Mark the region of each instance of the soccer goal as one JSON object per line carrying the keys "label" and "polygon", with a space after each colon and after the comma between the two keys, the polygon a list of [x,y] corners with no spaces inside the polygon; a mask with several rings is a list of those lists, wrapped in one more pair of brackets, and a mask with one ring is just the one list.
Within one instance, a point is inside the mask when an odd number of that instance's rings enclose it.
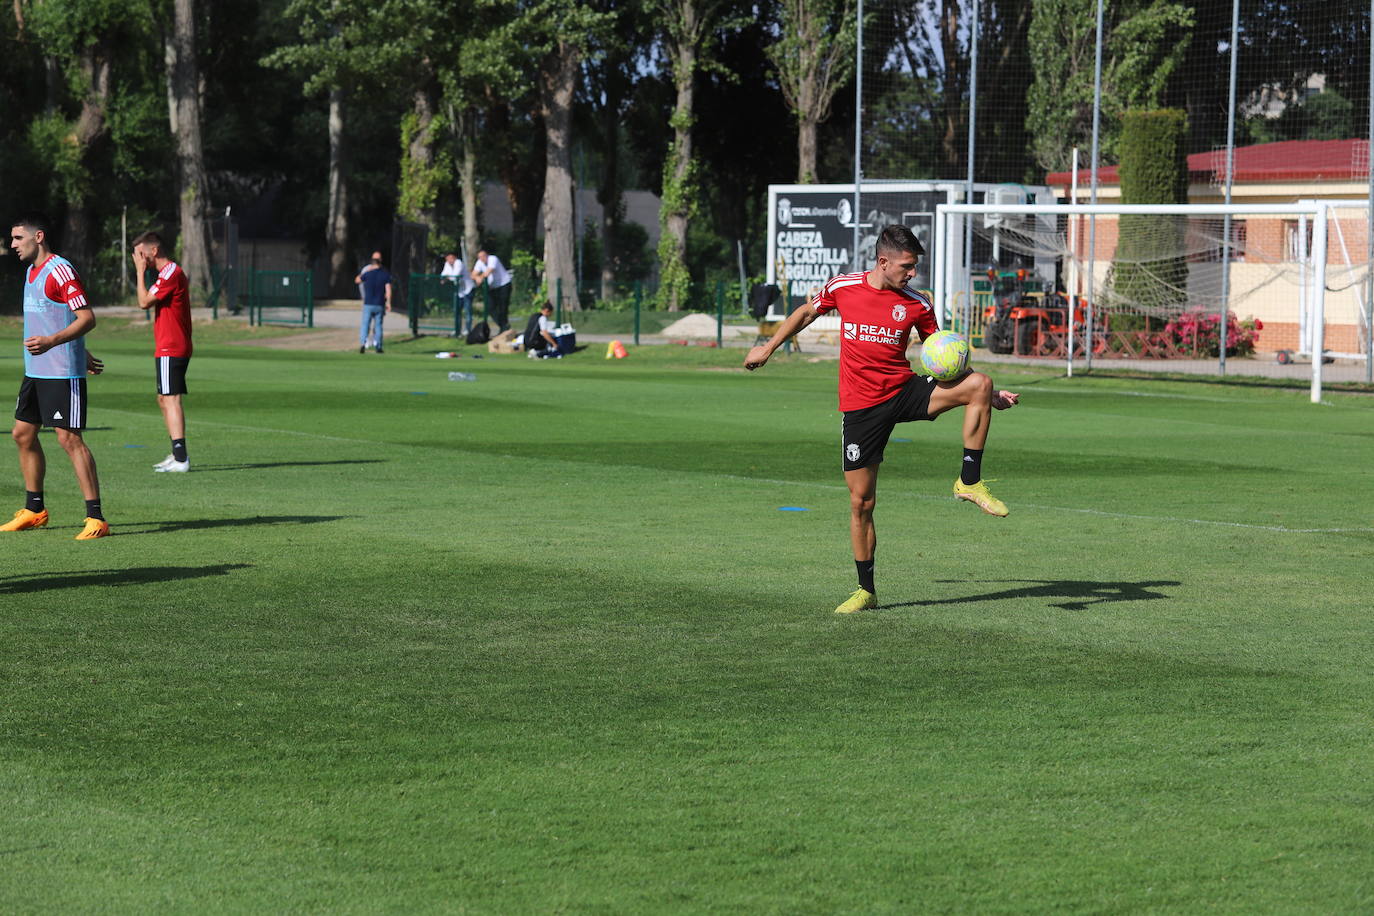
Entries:
{"label": "soccer goal", "polygon": [[[1140,205],[1105,204],[1045,205],[943,204],[936,209],[933,287],[947,326],[963,330],[990,352],[1065,361],[1067,373],[1096,364],[1117,367],[1129,359],[1133,368],[1181,369],[1180,361],[1214,361],[1218,373],[1293,377],[1311,363],[1312,400],[1319,401],[1324,378],[1366,382],[1374,371],[1371,355],[1369,201],[1308,200],[1290,204]],[[1025,267],[1048,260],[1056,266],[1052,280]],[[972,224],[973,248],[965,252],[966,227]]]}

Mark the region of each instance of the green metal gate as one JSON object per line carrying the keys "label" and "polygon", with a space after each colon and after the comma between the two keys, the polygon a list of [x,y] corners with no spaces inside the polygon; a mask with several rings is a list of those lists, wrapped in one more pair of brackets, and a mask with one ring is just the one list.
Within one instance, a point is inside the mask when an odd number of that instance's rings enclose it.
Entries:
{"label": "green metal gate", "polygon": [[407,287],[407,306],[412,333],[418,335],[423,332],[457,335],[461,334],[463,317],[460,313],[459,304],[458,284],[439,275],[411,273]]}
{"label": "green metal gate", "polygon": [[284,271],[256,270],[249,273],[250,324],[269,324],[313,327],[313,286],[311,273],[307,271]]}

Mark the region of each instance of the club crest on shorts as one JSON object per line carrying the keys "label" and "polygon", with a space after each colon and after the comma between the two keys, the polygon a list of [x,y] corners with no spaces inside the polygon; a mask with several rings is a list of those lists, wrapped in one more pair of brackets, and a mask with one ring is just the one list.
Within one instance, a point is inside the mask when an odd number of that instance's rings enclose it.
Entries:
{"label": "club crest on shorts", "polygon": [[892,312],[892,317],[895,322],[900,322],[904,320],[907,314],[907,310],[904,304],[899,303],[893,305]]}
{"label": "club crest on shorts", "polygon": [[859,445],[855,443],[851,443],[846,446],[845,452],[847,460],[851,462],[857,461],[860,455],[860,449]]}

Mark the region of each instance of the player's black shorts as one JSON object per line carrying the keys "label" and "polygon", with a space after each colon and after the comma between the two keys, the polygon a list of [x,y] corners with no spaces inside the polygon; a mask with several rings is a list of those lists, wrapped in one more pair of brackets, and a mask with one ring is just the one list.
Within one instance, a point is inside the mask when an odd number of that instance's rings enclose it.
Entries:
{"label": "player's black shorts", "polygon": [[186,378],[190,357],[155,357],[157,388],[158,395],[174,395],[187,393]]}
{"label": "player's black shorts", "polygon": [[38,426],[79,430],[86,426],[87,406],[87,388],[85,378],[59,379],[37,378],[25,376],[16,402],[15,419]]}
{"label": "player's black shorts", "polygon": [[885,447],[896,423],[935,419],[928,412],[929,403],[935,384],[934,380],[926,376],[914,375],[893,397],[876,405],[843,413],[843,467],[845,472],[882,463]]}

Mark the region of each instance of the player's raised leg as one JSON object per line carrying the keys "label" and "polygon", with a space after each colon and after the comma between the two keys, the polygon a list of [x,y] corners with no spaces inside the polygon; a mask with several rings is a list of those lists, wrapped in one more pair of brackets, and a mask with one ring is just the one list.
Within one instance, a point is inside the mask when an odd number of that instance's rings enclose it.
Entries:
{"label": "player's raised leg", "polygon": [[0,526],[0,532],[18,531],[45,526],[49,519],[43,500],[43,490],[46,466],[45,456],[38,438],[39,426],[17,419],[11,433],[18,449],[20,466],[26,489],[26,507],[16,512],[12,520]]}
{"label": "player's raised leg", "polygon": [[859,583],[858,589],[844,602],[835,609],[836,613],[846,614],[875,607],[877,602],[874,575],[876,536],[873,514],[876,501],[876,482],[880,465],[873,465],[844,472],[850,495],[851,514],[850,525],[851,541]]}
{"label": "player's raised leg", "polygon": [[954,381],[938,383],[930,398],[929,412],[932,417],[959,406],[964,406],[963,435],[964,451],[959,478],[955,481],[953,490],[957,498],[972,502],[988,514],[1003,517],[1009,513],[1006,505],[990,493],[981,476],[981,463],[990,427],[992,410],[1012,407],[1019,401],[1019,395],[1013,392],[995,390],[991,377],[979,372],[971,372]]}
{"label": "player's raised leg", "polygon": [[69,456],[85,500],[86,516],[83,530],[76,537],[79,541],[103,537],[109,535],[109,526],[104,518],[100,500],[98,477],[95,460],[79,430],[59,427],[55,430],[59,443]]}

